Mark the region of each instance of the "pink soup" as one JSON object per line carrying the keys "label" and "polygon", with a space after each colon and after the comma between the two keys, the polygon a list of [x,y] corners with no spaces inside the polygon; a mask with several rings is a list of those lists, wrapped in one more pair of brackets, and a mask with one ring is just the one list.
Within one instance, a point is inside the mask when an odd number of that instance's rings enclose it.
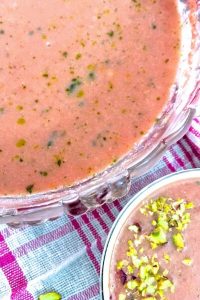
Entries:
{"label": "pink soup", "polygon": [[53,0],[49,1],[33,0],[0,0],[0,166],[0,194],[17,194],[32,193],[71,185],[104,169],[115,162],[129,151],[153,125],[166,104],[171,86],[174,80],[179,59],[180,41],[180,20],[175,0],[67,0]]}

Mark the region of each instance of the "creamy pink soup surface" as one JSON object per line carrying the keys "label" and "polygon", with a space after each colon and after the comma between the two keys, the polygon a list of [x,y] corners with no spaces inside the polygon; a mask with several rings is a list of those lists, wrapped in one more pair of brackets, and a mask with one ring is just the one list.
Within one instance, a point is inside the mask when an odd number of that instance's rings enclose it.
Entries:
{"label": "creamy pink soup surface", "polygon": [[90,176],[112,164],[127,152],[151,128],[166,103],[171,85],[174,79],[179,58],[180,32],[180,22],[175,0],[83,0],[0,0],[0,166],[0,194],[31,193],[70,185]]}
{"label": "creamy pink soup surface", "polygon": [[[160,268],[164,271],[166,267],[169,272],[167,276],[173,283],[175,287],[174,293],[166,293],[166,300],[196,300],[200,299],[200,274],[199,270],[200,262],[200,209],[200,179],[198,179],[179,182],[165,187],[155,194],[150,195],[148,199],[147,199],[132,212],[122,227],[115,245],[110,267],[110,280],[109,284],[110,288],[110,300],[118,300],[120,293],[125,294],[126,287],[122,283],[124,279],[120,271],[116,267],[117,262],[127,258],[126,253],[128,249],[128,240],[134,240],[134,234],[128,229],[130,225],[137,224],[141,226],[142,233],[147,235],[152,231],[151,219],[145,216],[140,212],[140,208],[144,206],[151,199],[155,199],[161,196],[172,198],[175,201],[181,198],[187,202],[191,202],[194,204],[194,208],[189,211],[191,220],[187,228],[182,232],[184,239],[185,246],[182,251],[178,251],[170,238],[167,243],[154,250],[152,250],[148,243],[144,245],[144,251],[142,255],[150,256],[156,253],[160,262]],[[136,295],[125,298],[128,300],[136,300],[147,299],[144,297],[139,297]],[[192,261],[190,266],[184,264],[183,261],[189,258]],[[168,263],[164,258],[165,253],[170,256],[170,260]],[[158,295],[155,299],[160,299]],[[138,249],[142,247],[142,243]],[[128,259],[131,263],[131,258]]]}

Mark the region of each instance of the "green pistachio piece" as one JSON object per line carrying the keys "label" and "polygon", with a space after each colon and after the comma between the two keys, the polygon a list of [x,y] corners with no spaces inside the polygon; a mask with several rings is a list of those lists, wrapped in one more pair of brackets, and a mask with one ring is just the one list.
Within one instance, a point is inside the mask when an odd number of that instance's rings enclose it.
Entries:
{"label": "green pistachio piece", "polygon": [[61,300],[62,298],[60,294],[56,292],[48,292],[50,293],[46,293],[39,296],[38,300]]}
{"label": "green pistachio piece", "polygon": [[135,268],[139,269],[139,268],[141,265],[142,264],[141,259],[140,259],[136,256],[132,256],[131,259],[132,257],[132,262],[135,267]]}
{"label": "green pistachio piece", "polygon": [[166,280],[162,280],[159,286],[160,289],[162,290],[166,290],[170,289],[172,292],[174,289],[174,284],[168,279],[164,279]]}
{"label": "green pistachio piece", "polygon": [[127,287],[129,290],[133,290],[137,288],[138,286],[139,285],[137,280],[131,280],[127,282]]}
{"label": "green pistachio piece", "polygon": [[136,255],[137,255],[137,251],[134,247],[130,247],[128,251],[127,252],[127,256],[130,257]]}
{"label": "green pistachio piece", "polygon": [[124,267],[128,265],[128,261],[126,260],[120,260],[122,261],[118,261],[116,266],[118,271],[119,270],[120,270]]}
{"label": "green pistachio piece", "polygon": [[184,247],[185,246],[183,236],[181,233],[176,233],[178,234],[174,234],[172,237],[173,242],[177,249],[178,250],[182,250]]}
{"label": "green pistachio piece", "polygon": [[130,265],[128,265],[127,268],[128,274],[131,275],[134,273],[134,267]]}
{"label": "green pistachio piece", "polygon": [[149,240],[153,243],[157,245],[161,245],[166,243],[167,241],[167,236],[165,230],[162,229],[164,228],[158,227],[153,230],[153,231],[149,236]]}
{"label": "green pistachio piece", "polygon": [[146,290],[146,294],[149,295],[154,295],[156,291],[156,286],[151,285],[147,287]]}
{"label": "green pistachio piece", "polygon": [[166,253],[164,254],[164,258],[167,264],[168,263],[169,263],[171,259],[169,255]]}
{"label": "green pistachio piece", "polygon": [[131,231],[135,233],[138,233],[139,231],[139,227],[138,226],[134,224],[135,225],[132,225],[128,227],[129,231]]}
{"label": "green pistachio piece", "polygon": [[166,268],[163,272],[163,276],[166,277],[169,273],[169,272]]}
{"label": "green pistachio piece", "polygon": [[187,209],[193,209],[194,208],[194,204],[192,202],[188,202],[188,204],[187,202],[185,206],[186,208]]}
{"label": "green pistachio piece", "polygon": [[149,273],[151,270],[151,266],[149,265],[144,265],[146,266],[141,266],[140,269],[140,278],[143,280],[147,278],[148,278],[149,274]]}
{"label": "green pistachio piece", "polygon": [[182,263],[187,266],[191,266],[193,261],[191,260],[193,259],[188,258],[184,258],[186,259],[183,259]]}
{"label": "green pistachio piece", "polygon": [[126,300],[126,295],[122,294],[119,294],[119,296],[118,300]]}
{"label": "green pistachio piece", "polygon": [[168,231],[169,229],[169,227],[166,214],[163,214],[158,217],[157,226],[162,228],[163,230]]}
{"label": "green pistachio piece", "polygon": [[123,267],[123,261],[118,261],[117,264],[117,270],[121,270]]}

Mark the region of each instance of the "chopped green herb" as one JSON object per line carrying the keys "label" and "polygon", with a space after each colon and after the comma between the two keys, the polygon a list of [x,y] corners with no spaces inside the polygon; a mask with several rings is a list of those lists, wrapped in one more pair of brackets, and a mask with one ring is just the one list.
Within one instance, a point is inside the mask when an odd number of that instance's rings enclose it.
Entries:
{"label": "chopped green herb", "polygon": [[109,37],[113,37],[114,35],[114,31],[112,30],[107,33],[107,34]]}
{"label": "chopped green herb", "polygon": [[77,53],[75,57],[77,61],[78,60],[82,57],[82,54],[81,53]]}
{"label": "chopped green herb", "polygon": [[66,89],[67,94],[70,95],[74,93],[77,89],[79,87],[82,85],[82,82],[80,78],[79,77],[77,78],[72,79],[71,83],[69,85]]}
{"label": "chopped green herb", "polygon": [[157,27],[158,26],[154,23],[152,23],[151,26],[154,31]]}
{"label": "chopped green herb", "polygon": [[26,140],[22,139],[19,139],[16,144],[16,147],[20,147],[18,148],[23,147],[26,145]]}
{"label": "chopped green herb", "polygon": [[53,141],[51,140],[49,140],[47,144],[47,148],[49,148],[53,146]]}
{"label": "chopped green herb", "polygon": [[67,58],[68,54],[68,53],[69,52],[65,51],[62,53],[63,57]]}
{"label": "chopped green herb", "polygon": [[49,76],[50,75],[46,72],[41,75],[45,78],[48,78]]}
{"label": "chopped green herb", "polygon": [[60,160],[59,158],[56,162],[57,165],[60,166],[61,166],[62,162],[61,158]]}
{"label": "chopped green herb", "polygon": [[34,186],[34,184],[31,184],[26,187],[26,191],[31,194],[32,194]]}
{"label": "chopped green herb", "polygon": [[5,110],[4,107],[0,107],[0,115],[4,113]]}
{"label": "chopped green herb", "polygon": [[55,158],[55,162],[57,166],[58,164],[59,168],[64,162],[64,161],[61,157],[56,155]]}
{"label": "chopped green herb", "polygon": [[88,77],[89,80],[95,80],[96,76],[95,72],[94,71],[90,71],[92,72],[89,72]]}
{"label": "chopped green herb", "polygon": [[24,125],[26,122],[24,118],[22,117],[21,117],[17,120],[17,124],[20,125]]}
{"label": "chopped green herb", "polygon": [[48,176],[48,172],[44,171],[40,171],[40,175],[45,177]]}
{"label": "chopped green herb", "polygon": [[84,96],[84,92],[85,91],[81,90],[77,92],[76,97],[80,98]]}
{"label": "chopped green herb", "polygon": [[160,227],[158,227],[149,235],[149,239],[152,244],[153,242],[154,247],[156,245],[161,245],[166,243],[167,242],[167,238],[166,231]]}

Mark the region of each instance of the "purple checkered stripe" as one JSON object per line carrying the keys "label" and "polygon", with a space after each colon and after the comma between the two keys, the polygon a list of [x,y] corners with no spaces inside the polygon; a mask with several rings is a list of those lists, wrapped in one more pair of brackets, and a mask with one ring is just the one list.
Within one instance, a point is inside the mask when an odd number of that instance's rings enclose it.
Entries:
{"label": "purple checkered stripe", "polygon": [[61,293],[64,300],[77,300],[100,299],[99,292],[99,284],[100,262],[104,244],[109,231],[116,217],[131,197],[143,187],[149,183],[160,177],[175,171],[184,169],[200,167],[200,118],[195,118],[188,132],[183,138],[170,148],[157,166],[147,174],[133,182],[129,194],[125,197],[110,204],[105,204],[101,207],[85,215],[75,218],[64,216],[56,221],[47,223],[36,227],[27,227],[22,229],[14,230],[5,226],[0,226],[0,300],[28,300],[37,299],[38,295],[46,291],[55,290]]}

